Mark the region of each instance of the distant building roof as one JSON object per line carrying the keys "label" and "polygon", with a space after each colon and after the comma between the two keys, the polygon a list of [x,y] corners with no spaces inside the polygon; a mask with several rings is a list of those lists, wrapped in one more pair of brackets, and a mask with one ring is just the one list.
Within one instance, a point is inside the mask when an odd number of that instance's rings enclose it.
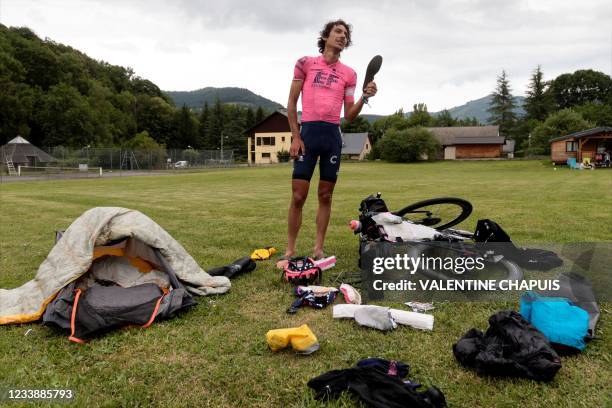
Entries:
{"label": "distant building roof", "polygon": [[27,140],[22,137],[18,135],[18,136],[13,139],[6,144],[31,144]]}
{"label": "distant building roof", "polygon": [[[254,125],[250,128],[244,131],[243,134],[251,136],[255,133],[264,132],[289,132],[290,130],[289,124],[287,118],[288,118],[287,109],[278,109]],[[301,123],[301,112],[298,112],[298,124]]]}
{"label": "distant building roof", "polygon": [[[287,109],[281,108],[283,109],[279,109],[276,111],[282,114],[287,117],[288,117]],[[300,111],[297,112],[298,119],[298,123],[301,123],[301,120],[302,112]]]}
{"label": "distant building roof", "polygon": [[550,139],[549,142],[552,142],[571,138],[575,139],[579,139],[583,137],[591,136],[596,134],[608,132],[612,132],[612,127],[603,126],[605,127],[598,127],[590,129],[572,133],[567,135],[554,138]]}
{"label": "distant building roof", "polygon": [[368,133],[343,133],[342,136],[342,140],[343,142],[341,154],[354,155],[361,154],[364,148],[366,141],[369,141]]}
{"label": "distant building roof", "polygon": [[499,136],[499,126],[489,125],[491,126],[476,126],[454,127],[430,127],[426,129],[431,131],[436,139],[444,146],[459,144],[504,144],[504,138]]}
{"label": "distant building roof", "polygon": [[504,144],[504,137],[494,136],[489,136],[475,137],[466,136],[464,137],[455,137],[453,145],[468,144]]}
{"label": "distant building roof", "polygon": [[47,163],[56,161],[56,159],[37,147],[28,142],[28,141],[20,136],[18,136],[5,145],[0,147],[0,159],[3,163],[9,158],[14,164],[29,164],[30,162],[29,157],[35,157],[38,162],[43,163]]}

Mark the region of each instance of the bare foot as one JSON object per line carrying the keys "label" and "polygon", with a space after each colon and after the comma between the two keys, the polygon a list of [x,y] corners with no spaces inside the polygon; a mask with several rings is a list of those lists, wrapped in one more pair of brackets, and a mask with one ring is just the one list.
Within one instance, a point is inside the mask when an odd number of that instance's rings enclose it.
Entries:
{"label": "bare foot", "polygon": [[325,255],[322,249],[314,249],[313,251],[312,258],[315,260],[319,260],[324,258],[325,256]]}
{"label": "bare foot", "polygon": [[289,259],[293,257],[294,255],[294,253],[290,252],[285,252],[285,256],[284,254],[276,263],[276,267],[279,269],[283,269],[288,265]]}

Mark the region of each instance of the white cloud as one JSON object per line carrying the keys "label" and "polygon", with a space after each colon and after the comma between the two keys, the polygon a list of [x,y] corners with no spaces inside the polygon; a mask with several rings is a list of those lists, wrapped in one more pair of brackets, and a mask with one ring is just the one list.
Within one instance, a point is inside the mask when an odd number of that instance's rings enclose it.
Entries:
{"label": "white cloud", "polygon": [[372,109],[364,108],[367,113],[389,114],[400,107],[410,111],[414,103],[425,102],[431,111],[452,107],[483,96],[492,91],[498,74],[505,68],[516,95],[523,94],[533,69],[540,63],[547,79],[578,69],[592,68],[610,74],[612,58],[612,7],[607,0],[574,1],[528,0],[459,0],[365,1],[361,0],[311,1],[272,0],[261,2],[238,0],[215,1],[107,0],[78,1],[74,0],[24,2],[16,0],[4,0],[0,5],[0,23],[11,26],[27,25],[38,34],[81,50],[94,58],[133,68],[138,75],[151,80],[165,90],[191,90],[209,86],[240,86],[284,104],[286,100],[294,62],[299,56],[317,54],[316,41],[318,32],[327,20],[342,18],[352,23],[354,45],[343,53],[342,60],[356,69],[361,79],[368,61],[374,55],[383,54],[384,64],[377,78],[380,93],[371,100]]}

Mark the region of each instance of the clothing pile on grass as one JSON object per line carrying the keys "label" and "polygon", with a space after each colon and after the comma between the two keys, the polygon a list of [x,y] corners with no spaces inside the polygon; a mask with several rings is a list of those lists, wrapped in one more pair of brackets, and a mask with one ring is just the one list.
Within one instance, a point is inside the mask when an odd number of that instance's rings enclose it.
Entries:
{"label": "clothing pile on grass", "polygon": [[[423,391],[417,390],[422,386],[405,378],[408,374],[409,366],[401,362],[373,358],[359,361],[356,367],[328,372],[310,380],[307,385],[315,391],[315,398],[319,400],[337,398],[343,391],[350,391],[371,407],[395,407],[416,406],[426,408],[446,408],[445,395],[435,386]],[[327,264],[306,257],[298,257],[289,260],[283,268],[283,281],[294,285],[292,290],[296,298],[287,310],[288,314],[296,315],[300,308],[307,307],[323,309],[334,303],[340,293],[346,303],[333,305],[333,318],[354,319],[359,325],[384,331],[396,328],[398,324],[407,324],[420,329],[433,330],[433,316],[421,313],[406,311],[373,305],[362,305],[361,294],[349,284],[343,283],[339,288],[318,285],[322,280],[322,266]],[[275,352],[291,347],[296,354],[309,355],[320,349],[320,345],[316,336],[306,323],[298,327],[294,327],[269,330],[266,334],[266,340],[271,350]],[[417,310],[426,311],[433,309],[433,305],[416,303],[411,305]],[[335,264],[335,257],[332,263],[328,261],[328,265]]]}
{"label": "clothing pile on grass", "polygon": [[[300,308],[307,306],[317,309],[323,309],[334,302],[338,292],[342,293],[346,302],[361,302],[361,298],[357,290],[351,286],[346,284],[342,284],[340,289],[315,285],[301,286],[295,286],[293,290],[297,298],[290,306],[286,313],[294,315],[298,312]],[[284,328],[269,330],[266,334],[266,340],[270,349],[274,352],[281,350],[290,346],[297,354],[308,355],[318,350],[319,346],[318,339],[306,323],[298,327]]]}
{"label": "clothing pile on grass", "polygon": [[[297,314],[301,307],[311,307],[317,309],[323,309],[334,303],[339,293],[343,295],[345,304],[338,304],[333,306],[333,318],[354,319],[359,325],[384,331],[394,329],[400,324],[409,325],[418,329],[433,330],[433,316],[421,313],[407,311],[372,305],[362,305],[361,296],[357,290],[349,284],[344,283],[338,288],[318,285],[314,283],[322,283],[323,271],[335,266],[336,260],[334,256],[316,260],[309,257],[295,257],[287,260],[283,267],[282,275],[284,281],[294,285],[292,290],[296,298],[287,310],[288,314]],[[318,349],[318,343],[314,334],[307,325],[296,327],[270,330],[266,335],[267,342],[272,351],[277,351],[290,346],[299,354],[310,354]],[[306,346],[302,346],[302,340],[298,343],[296,339],[309,339]]]}
{"label": "clothing pile on grass", "polygon": [[478,374],[502,377],[523,377],[539,381],[551,381],[562,366],[560,355],[574,354],[584,350],[588,341],[594,339],[595,329],[599,316],[599,310],[590,283],[583,277],[574,273],[564,273],[559,276],[560,290],[550,293],[525,292],[520,299],[520,313],[513,311],[501,311],[489,317],[489,327],[485,333],[475,328],[468,331],[453,347],[453,352],[457,360],[464,366],[475,370]]}
{"label": "clothing pile on grass", "polygon": [[423,391],[418,391],[422,386],[412,380],[406,378],[409,373],[409,366],[401,361],[393,361],[377,358],[368,358],[360,361],[352,368],[329,371],[310,380],[307,385],[313,389],[317,400],[325,400],[337,398],[342,392],[349,391],[369,406],[376,408],[402,408],[409,407],[432,408],[443,408],[447,407],[444,393],[434,385]]}

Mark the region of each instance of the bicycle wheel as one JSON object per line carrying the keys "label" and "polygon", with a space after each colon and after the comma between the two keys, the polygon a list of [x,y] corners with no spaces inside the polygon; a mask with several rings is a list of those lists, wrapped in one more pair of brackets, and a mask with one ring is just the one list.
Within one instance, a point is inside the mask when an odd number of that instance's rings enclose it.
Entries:
{"label": "bicycle wheel", "polygon": [[514,262],[509,260],[504,259],[500,262],[506,270],[507,274],[506,279],[509,280],[515,280],[519,281],[523,279],[524,276],[522,268]]}
{"label": "bicycle wheel", "polygon": [[438,230],[442,230],[458,224],[467,218],[472,212],[472,205],[467,201],[462,199],[449,197],[443,197],[421,201],[410,205],[398,211],[393,212],[393,214],[400,216],[407,220],[417,224],[433,227]]}

